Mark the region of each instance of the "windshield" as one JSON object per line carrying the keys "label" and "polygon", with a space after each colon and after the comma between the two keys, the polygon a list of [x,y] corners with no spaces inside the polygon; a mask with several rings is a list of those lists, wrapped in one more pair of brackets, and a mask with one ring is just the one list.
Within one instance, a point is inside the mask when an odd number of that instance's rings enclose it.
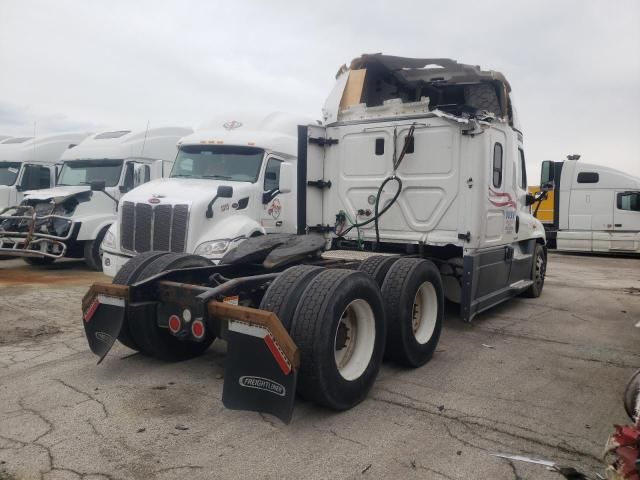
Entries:
{"label": "windshield", "polygon": [[221,179],[244,182],[257,182],[264,153],[261,148],[248,147],[209,145],[180,146],[171,175],[172,178],[179,177]]}
{"label": "windshield", "polygon": [[18,176],[20,169],[20,162],[0,162],[0,185],[9,186],[14,184]]}
{"label": "windshield", "polygon": [[93,181],[98,181],[105,180],[105,187],[114,187],[119,183],[120,175],[123,163],[123,160],[108,160],[77,160],[65,162],[59,176],[57,185],[62,186],[70,186],[89,185]]}

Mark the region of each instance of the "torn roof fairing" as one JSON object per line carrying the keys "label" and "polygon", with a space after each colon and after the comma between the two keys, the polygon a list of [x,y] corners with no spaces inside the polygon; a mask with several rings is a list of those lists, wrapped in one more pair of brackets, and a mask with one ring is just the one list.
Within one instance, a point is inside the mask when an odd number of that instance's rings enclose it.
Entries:
{"label": "torn roof fairing", "polygon": [[[493,119],[515,125],[513,108],[510,96],[511,87],[505,77],[499,72],[482,70],[479,66],[468,65],[444,58],[408,58],[377,54],[366,54],[353,60],[348,69],[345,65],[339,70],[336,83],[323,108],[323,119],[326,125],[353,116],[353,107],[362,106],[356,116],[363,118],[378,117],[384,113],[378,109],[394,99],[408,106],[427,98],[430,111],[438,110],[457,117],[476,118],[483,121]],[[390,117],[406,114],[405,108],[393,108],[386,111]]]}
{"label": "torn roof fairing", "polygon": [[420,81],[427,82],[441,81],[459,84],[470,83],[476,83],[480,81],[499,81],[506,86],[508,92],[512,91],[510,85],[502,73],[490,70],[485,72],[478,66],[463,64],[451,59],[441,58],[413,58],[401,57],[379,54],[364,54],[351,62],[350,69],[357,69],[370,68],[377,64],[410,82],[416,82]]}

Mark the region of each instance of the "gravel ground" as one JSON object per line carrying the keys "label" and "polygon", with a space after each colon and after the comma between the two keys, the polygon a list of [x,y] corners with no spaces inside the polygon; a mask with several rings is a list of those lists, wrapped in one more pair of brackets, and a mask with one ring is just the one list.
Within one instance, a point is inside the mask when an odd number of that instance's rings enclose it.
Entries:
{"label": "gravel ground", "polygon": [[436,357],[423,368],[409,370],[386,363],[368,399],[352,410],[337,414],[298,400],[292,423],[287,426],[266,415],[226,410],[221,405],[224,344],[218,341],[203,357],[171,365],[141,356],[118,344],[100,367],[87,347],[80,320],[80,300],[91,282],[106,279],[76,262],[63,262],[48,268],[29,267],[17,260],[0,260],[0,479],[81,479],[342,478],[513,479],[557,479],[562,477],[539,466],[495,458],[491,452],[518,454],[553,460],[593,474],[602,471],[600,456],[613,424],[627,422],[621,399],[626,380],[640,365],[638,348],[640,312],[640,259],[565,255],[551,254],[545,291],[539,299],[515,299],[477,317],[472,324],[463,324],[449,311]]}

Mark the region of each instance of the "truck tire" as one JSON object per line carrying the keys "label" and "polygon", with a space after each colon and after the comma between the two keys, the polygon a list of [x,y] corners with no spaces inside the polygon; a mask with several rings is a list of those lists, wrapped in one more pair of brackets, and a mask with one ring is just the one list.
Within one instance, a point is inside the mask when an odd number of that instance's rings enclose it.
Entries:
{"label": "truck tire", "polygon": [[547,264],[546,254],[542,245],[537,242],[534,250],[531,279],[533,280],[533,284],[523,292],[523,296],[531,298],[538,298],[541,294],[543,289],[546,272],[546,262]]}
{"label": "truck tire", "polygon": [[[167,254],[167,252],[151,251],[139,254],[127,261],[121,269],[116,274],[112,281],[113,284],[128,285],[135,283],[143,269],[150,263],[161,256]],[[133,338],[131,333],[129,324],[125,321],[118,336],[118,340],[124,345],[139,352],[140,348]]]}
{"label": "truck tire", "polygon": [[56,259],[55,258],[47,257],[23,257],[23,260],[28,264],[34,266],[45,266],[50,265],[54,263]]}
{"label": "truck tire", "polygon": [[623,402],[625,410],[630,419],[635,422],[637,415],[636,408],[639,392],[640,394],[640,370],[637,370],[628,381],[624,393]]}
{"label": "truck tire", "polygon": [[362,262],[358,268],[358,270],[370,275],[381,288],[385,277],[391,266],[401,257],[395,256],[389,256],[378,255],[369,257]]}
{"label": "truck tire", "polygon": [[294,313],[300,299],[306,287],[312,279],[324,270],[324,268],[310,265],[299,265],[288,269],[281,273],[271,284],[267,290],[260,304],[259,308],[263,310],[274,312],[278,317],[287,331],[290,331]]}
{"label": "truck tire", "polygon": [[[166,329],[159,327],[155,315],[151,316],[135,316],[130,318],[130,331],[135,342],[143,353],[165,361],[180,361],[198,356],[205,352],[216,338],[208,328],[204,339],[198,342],[187,340],[181,340],[174,336]],[[139,274],[138,281],[151,277],[165,271],[180,268],[207,266],[211,265],[210,261],[201,256],[183,253],[167,253],[150,262]]]}
{"label": "truck tire", "polygon": [[501,116],[501,110],[497,94],[493,85],[486,83],[482,83],[480,84],[473,84],[465,86],[464,89],[465,103],[470,106],[478,110],[483,110],[494,113],[497,116]]}
{"label": "truck tire", "polygon": [[431,261],[417,258],[402,258],[392,265],[384,281],[382,288],[382,295],[385,307],[388,329],[386,348],[390,358],[401,364],[412,367],[418,367],[424,364],[432,357],[440,337],[444,313],[444,297],[441,277],[438,269]]}
{"label": "truck tire", "polygon": [[320,273],[309,283],[302,296],[295,311],[291,335],[301,352],[301,361],[298,380],[298,393],[305,399],[336,410],[346,410],[361,402],[367,395],[375,380],[381,365],[386,331],[385,314],[379,289],[371,277],[361,272],[342,269],[326,269]]}
{"label": "truck tire", "polygon": [[102,271],[102,255],[100,251],[100,246],[109,227],[107,226],[101,230],[94,240],[86,241],[84,244],[84,261],[89,268],[95,271]]}

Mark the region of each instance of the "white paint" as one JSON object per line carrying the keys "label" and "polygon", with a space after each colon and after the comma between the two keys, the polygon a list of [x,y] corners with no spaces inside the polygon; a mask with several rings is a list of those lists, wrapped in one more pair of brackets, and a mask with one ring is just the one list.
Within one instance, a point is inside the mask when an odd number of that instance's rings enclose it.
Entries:
{"label": "white paint", "polygon": [[[633,176],[606,166],[585,163],[580,160],[567,160],[563,164],[559,189],[560,197],[558,213],[559,229],[557,236],[557,250],[593,252],[617,252],[640,253],[640,211],[634,211],[617,208],[617,196],[624,192],[640,192],[640,177]],[[598,173],[598,183],[578,183],[577,179],[580,172],[591,172]]]}
{"label": "white paint", "polygon": [[87,137],[90,133],[72,133],[40,136],[34,138],[30,138],[20,141],[24,137],[0,139],[0,168],[4,162],[19,163],[18,167],[9,169],[13,173],[18,173],[15,182],[11,185],[0,185],[0,211],[8,207],[17,205],[23,200],[25,193],[22,187],[27,177],[26,170],[30,168],[37,168],[46,169],[49,173],[49,183],[45,188],[54,187],[56,178],[56,164],[60,162],[61,155],[72,145],[76,145]]}
{"label": "white paint", "polygon": [[[134,169],[134,188],[145,182],[142,167],[148,167],[149,179],[161,178],[169,173],[177,151],[176,144],[180,138],[192,133],[193,129],[181,127],[164,127],[146,130],[132,131],[116,138],[97,138],[100,134],[92,135],[80,142],[73,148],[65,150],[56,160],[65,164],[85,160],[98,162],[105,159],[123,160],[123,164],[118,182],[115,186],[105,188],[105,191],[117,200],[124,196],[119,187],[124,186],[126,171],[130,163]],[[80,227],[75,241],[80,242],[94,240],[103,229],[110,226],[116,219],[117,215],[115,202],[102,192],[93,192],[89,201],[79,203],[72,213],[67,216],[72,223],[71,230],[79,223]],[[56,186],[49,189],[25,192],[25,198],[32,200],[40,200],[44,203],[59,202],[70,196],[91,189],[87,184],[78,186]],[[45,240],[38,244],[38,248],[51,251],[53,244]],[[21,256],[20,250],[11,250],[12,255]],[[0,241],[5,237],[0,231]],[[70,143],[65,137],[66,147]],[[69,248],[71,241],[61,240],[68,243]]]}
{"label": "white paint", "polygon": [[[262,148],[265,152],[256,182],[206,178],[168,178],[148,183],[124,195],[122,201],[146,204],[152,195],[160,197],[160,205],[188,204],[190,209],[185,252],[195,253],[216,261],[244,240],[256,234],[281,233],[295,233],[297,229],[296,203],[297,189],[296,173],[297,165],[297,126],[313,123],[313,119],[278,112],[267,114],[237,112],[219,115],[207,122],[192,134],[181,139],[179,148],[206,144],[213,145],[251,147]],[[120,243],[120,234],[121,215],[111,230],[115,240],[113,245],[103,245],[105,256],[114,267],[105,268],[105,273],[114,277],[123,262],[116,259],[131,257],[133,253],[122,249]],[[270,161],[283,161],[280,170],[280,183],[284,188],[267,203],[263,203],[266,169]],[[229,186],[233,188],[233,197],[217,199],[213,206],[213,218],[206,218],[206,211],[219,186]],[[233,208],[242,199],[248,199],[247,207],[243,209]]]}

